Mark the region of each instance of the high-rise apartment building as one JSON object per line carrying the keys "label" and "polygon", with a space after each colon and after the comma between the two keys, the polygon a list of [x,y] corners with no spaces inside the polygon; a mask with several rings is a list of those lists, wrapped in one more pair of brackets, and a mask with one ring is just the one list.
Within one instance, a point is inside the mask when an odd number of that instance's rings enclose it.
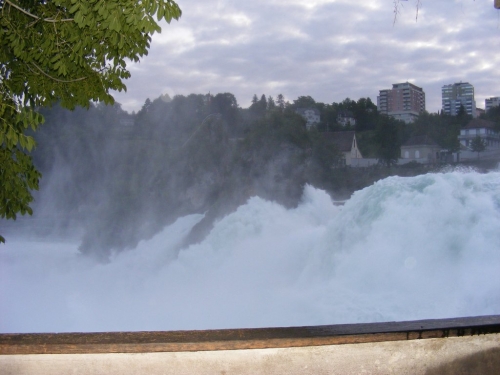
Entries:
{"label": "high-rise apartment building", "polygon": [[462,82],[442,86],[442,109],[443,113],[456,116],[459,112],[461,107],[463,106],[467,114],[476,117],[476,103],[474,97],[474,86],[466,82]]}
{"label": "high-rise apartment building", "polygon": [[492,108],[498,106],[500,106],[500,97],[492,97],[488,99],[485,99],[485,111],[487,111]]}
{"label": "high-rise apartment building", "polygon": [[379,112],[386,114],[394,118],[405,121],[407,123],[413,122],[417,118],[419,114],[425,111],[425,94],[423,89],[408,82],[393,84],[392,89],[380,90],[377,99],[377,105]]}

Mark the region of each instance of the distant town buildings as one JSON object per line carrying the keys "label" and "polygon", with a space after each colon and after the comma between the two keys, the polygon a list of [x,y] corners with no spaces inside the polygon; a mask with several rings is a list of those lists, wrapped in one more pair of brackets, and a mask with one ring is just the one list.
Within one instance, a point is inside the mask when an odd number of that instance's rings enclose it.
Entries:
{"label": "distant town buildings", "polygon": [[443,113],[454,116],[458,114],[462,106],[463,106],[467,114],[477,118],[476,109],[476,104],[474,96],[474,86],[467,82],[460,82],[458,83],[450,84],[442,86],[442,109]]}
{"label": "distant town buildings", "polygon": [[413,122],[419,115],[421,113],[425,111],[425,94],[422,88],[421,88],[408,82],[393,84],[392,89],[379,90],[379,96],[377,96],[377,105],[379,112],[386,114],[396,119],[405,121],[407,123]]}
{"label": "distant town buildings", "polygon": [[320,123],[320,113],[318,109],[314,108],[297,108],[295,112],[302,116],[306,121],[306,126],[308,130]]}
{"label": "distant town buildings", "polygon": [[490,109],[494,107],[500,106],[500,97],[492,97],[488,99],[485,99],[485,110],[486,112]]}

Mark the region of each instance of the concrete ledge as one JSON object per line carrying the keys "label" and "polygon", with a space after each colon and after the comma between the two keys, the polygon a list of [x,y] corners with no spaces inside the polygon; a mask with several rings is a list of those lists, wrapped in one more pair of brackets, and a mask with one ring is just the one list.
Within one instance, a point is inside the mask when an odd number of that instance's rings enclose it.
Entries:
{"label": "concrete ledge", "polygon": [[497,374],[500,367],[500,315],[479,317],[401,322],[337,325],[304,327],[157,332],[122,332],[42,334],[0,334],[0,374],[36,374],[43,375],[74,374],[231,374],[471,374]]}
{"label": "concrete ledge", "polygon": [[132,353],[84,354],[0,355],[0,373],[4,375],[32,375],[102,374],[117,375],[141,374],[158,375],[228,374],[277,375],[338,374],[407,374],[444,375],[475,374],[490,375],[497,374],[500,367],[500,334],[403,341],[394,341],[374,343],[316,346],[287,348],[253,349],[192,352]]}

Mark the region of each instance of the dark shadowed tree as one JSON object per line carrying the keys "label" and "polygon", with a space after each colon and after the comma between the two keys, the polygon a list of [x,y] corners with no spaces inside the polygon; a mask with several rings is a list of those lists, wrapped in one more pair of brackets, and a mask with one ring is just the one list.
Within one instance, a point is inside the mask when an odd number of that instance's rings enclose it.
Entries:
{"label": "dark shadowed tree", "polygon": [[262,95],[259,101],[259,104],[261,108],[266,108],[267,110],[267,99],[265,95],[266,94],[262,94]]}
{"label": "dark shadowed tree", "polygon": [[237,101],[234,95],[230,93],[219,93],[212,98],[210,105],[211,109],[211,113],[221,113],[222,117],[230,127],[234,127],[236,125],[238,117],[238,110],[239,110]]}
{"label": "dark shadowed tree", "polygon": [[258,98],[256,94],[254,94],[252,98],[252,102],[251,100],[252,105],[258,103]]}
{"label": "dark shadowed tree", "polygon": [[138,112],[136,116],[138,122],[141,122],[147,115],[150,109],[152,104],[150,99],[148,97],[145,101],[145,102],[141,108]]}
{"label": "dark shadowed tree", "polygon": [[282,111],[285,109],[285,100],[283,95],[281,94],[280,93],[277,97],[276,103],[278,108]]}
{"label": "dark shadowed tree", "polygon": [[343,159],[343,155],[339,150],[337,145],[332,140],[325,137],[320,133],[310,132],[312,141],[311,154],[313,163],[312,164],[312,168],[316,167],[314,172],[320,180],[328,180],[334,168],[342,165]]}
{"label": "dark shadowed tree", "polygon": [[272,110],[276,108],[276,104],[273,97],[269,95],[267,103],[267,108],[268,110]]}
{"label": "dark shadowed tree", "polygon": [[377,122],[378,113],[377,106],[372,102],[370,98],[360,98],[356,103],[353,110],[356,121],[356,131],[374,130]]}
{"label": "dark shadowed tree", "polygon": [[477,152],[478,159],[481,152],[485,151],[486,147],[486,141],[479,136],[476,136],[475,138],[471,140],[470,147],[473,152]]}
{"label": "dark shadowed tree", "polygon": [[490,108],[482,117],[488,120],[493,121],[495,125],[495,129],[500,132],[500,106],[496,106],[491,108]]}
{"label": "dark shadowed tree", "polygon": [[315,108],[316,106],[316,101],[310,96],[300,96],[295,100],[293,102],[293,107],[296,108]]}
{"label": "dark shadowed tree", "polygon": [[260,100],[258,99],[256,95],[255,94],[252,100],[252,104],[249,108],[249,111],[251,115],[254,119],[260,118],[264,116],[266,112],[267,106],[267,100],[264,94],[263,93]]}
{"label": "dark shadowed tree", "polygon": [[377,127],[375,135],[375,140],[377,144],[377,157],[379,161],[389,167],[390,166],[396,164],[400,156],[400,148],[401,144],[398,132],[398,121],[392,119],[384,116],[385,118],[381,121]]}

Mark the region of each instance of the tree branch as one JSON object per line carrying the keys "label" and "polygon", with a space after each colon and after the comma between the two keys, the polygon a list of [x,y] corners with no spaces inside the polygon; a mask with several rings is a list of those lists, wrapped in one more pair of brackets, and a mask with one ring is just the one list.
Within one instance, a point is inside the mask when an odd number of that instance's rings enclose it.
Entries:
{"label": "tree branch", "polygon": [[419,10],[421,6],[421,0],[417,0],[416,9],[416,21],[418,21]]}
{"label": "tree branch", "polygon": [[[400,13],[400,6],[402,6],[401,1],[402,0],[393,0],[394,6],[394,15],[393,26],[395,25],[397,18],[397,17]],[[419,11],[422,5],[422,0],[416,0],[416,21],[418,21]],[[407,0],[403,0],[405,1]]]}
{"label": "tree branch", "polygon": [[33,62],[30,63],[39,70],[42,74],[51,79],[57,82],[64,83],[72,83],[84,80],[88,78],[89,77],[83,77],[71,80],[63,80],[53,77],[42,70],[38,65]]}
{"label": "tree branch", "polygon": [[61,22],[69,22],[74,20],[73,18],[69,19],[61,19],[59,20],[51,18],[47,18],[43,19],[29,12],[17,5],[13,3],[9,0],[5,0],[5,3],[8,4],[23,13],[37,20],[42,20],[46,22],[50,22],[54,23]]}
{"label": "tree branch", "polygon": [[397,17],[399,13],[399,0],[393,0],[394,6],[394,15],[393,26],[395,25],[397,18]]}

